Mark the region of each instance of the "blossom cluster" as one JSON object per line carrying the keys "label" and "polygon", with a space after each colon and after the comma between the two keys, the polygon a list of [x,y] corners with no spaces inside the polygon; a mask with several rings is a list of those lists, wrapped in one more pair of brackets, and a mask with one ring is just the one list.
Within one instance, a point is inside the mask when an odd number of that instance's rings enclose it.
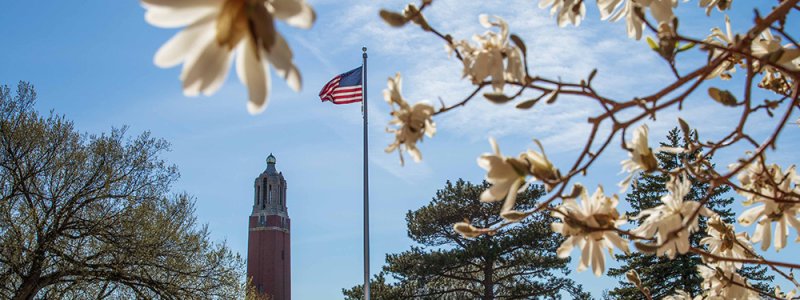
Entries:
{"label": "blossom cluster", "polygon": [[[762,62],[758,60],[753,62],[754,68],[764,75],[759,86],[781,94],[786,94],[790,88],[790,80],[785,72],[795,72],[800,70],[800,50],[790,43],[781,45],[781,38],[774,35],[770,29],[766,29],[755,38],[750,46],[750,53],[756,58],[765,60],[771,64],[761,68]],[[730,18],[725,17],[725,33],[719,28],[712,28],[711,33],[704,41],[711,46],[710,52],[712,60],[728,55],[712,72],[707,75],[705,79],[712,79],[717,77],[727,80],[731,78],[737,64],[745,68],[744,55],[732,54],[726,50],[734,45],[743,38],[732,32]],[[780,70],[772,65],[780,66]]]}
{"label": "blossom cluster", "polygon": [[395,76],[388,79],[388,88],[384,90],[384,99],[392,108],[390,125],[394,125],[394,128],[387,128],[387,132],[395,134],[395,141],[384,150],[387,152],[397,151],[400,157],[401,165],[404,161],[402,151],[405,150],[417,162],[421,161],[422,157],[421,153],[415,144],[422,140],[424,136],[432,137],[436,131],[435,123],[431,120],[434,112],[434,107],[426,102],[419,102],[410,106],[401,94],[402,84],[402,80],[401,76],[398,72]]}
{"label": "blossom cluster", "polygon": [[525,78],[522,50],[517,46],[512,44],[509,40],[509,31],[507,22],[501,18],[496,16],[480,15],[479,20],[481,25],[486,28],[497,28],[500,32],[488,31],[482,35],[473,35],[473,40],[477,45],[464,40],[454,41],[450,44],[446,45],[449,52],[457,50],[462,55],[463,71],[463,77],[469,78],[473,84],[480,84],[491,76],[491,85],[495,92],[502,92],[506,82],[523,82]]}
{"label": "blossom cluster", "polygon": [[480,201],[485,202],[504,201],[501,211],[501,216],[508,220],[513,219],[507,216],[515,216],[520,214],[514,212],[517,194],[525,189],[528,183],[527,177],[531,175],[531,181],[541,180],[547,187],[555,183],[561,176],[559,170],[549,161],[540,143],[541,152],[529,150],[520,154],[516,157],[508,157],[503,155],[494,139],[490,139],[490,143],[494,152],[481,155],[476,162],[487,171],[486,179],[492,186],[480,195]]}
{"label": "blossom cluster", "polygon": [[553,216],[561,220],[551,224],[552,230],[567,237],[557,250],[557,255],[562,258],[569,257],[571,250],[576,247],[581,249],[582,255],[577,268],[579,272],[585,270],[591,263],[593,272],[597,276],[603,275],[605,266],[605,257],[602,251],[608,248],[609,254],[613,256],[613,248],[615,247],[627,253],[629,252],[628,241],[621,237],[615,230],[619,226],[626,223],[625,219],[621,217],[616,208],[619,202],[616,195],[609,197],[605,195],[602,187],[598,187],[595,193],[590,197],[585,189],[581,188],[581,202],[579,206],[575,200],[567,197],[553,212]]}
{"label": "blossom cluster", "polygon": [[[628,36],[637,40],[641,38],[643,30],[645,26],[644,22],[645,12],[649,11],[659,26],[662,24],[671,24],[675,18],[673,10],[679,2],[675,0],[598,0],[597,3],[602,19],[607,20],[616,21],[626,18]],[[586,12],[584,1],[578,0],[540,0],[539,7],[542,8],[551,7],[551,14],[558,15],[557,19],[559,27],[563,27],[569,23],[578,26],[585,16]]]}
{"label": "blossom cluster", "polygon": [[761,204],[743,212],[738,219],[739,223],[746,226],[756,223],[756,228],[751,240],[756,243],[761,243],[761,249],[766,250],[770,247],[772,240],[771,233],[772,223],[775,223],[774,238],[775,250],[779,251],[786,246],[790,226],[800,232],[800,179],[794,165],[783,171],[781,167],[775,164],[767,165],[760,155],[747,165],[733,164],[729,167],[733,169],[742,168],[737,177],[741,184],[737,191],[747,199],[742,203],[747,206]]}
{"label": "blossom cluster", "polygon": [[[557,220],[551,224],[552,230],[566,238],[557,250],[558,257],[568,257],[576,247],[580,253],[577,270],[591,269],[598,277],[605,272],[606,257],[603,252],[618,249],[627,253],[632,241],[639,252],[671,258],[690,253],[701,256],[703,264],[695,270],[703,280],[703,293],[695,296],[680,290],[665,299],[755,299],[760,296],[739,272],[745,263],[772,265],[757,254],[752,243],[759,243],[763,251],[773,246],[777,252],[787,246],[790,228],[800,232],[800,179],[794,167],[784,168],[764,163],[764,148],[774,146],[774,138],[757,147],[759,154],[729,166],[730,174],[721,174],[707,159],[719,150],[741,141],[757,144],[744,130],[748,115],[762,109],[772,118],[774,109],[782,104],[797,106],[796,81],[800,67],[800,51],[796,41],[787,35],[783,17],[757,16],[756,26],[745,34],[735,34],[729,17],[725,16],[725,29],[713,28],[707,37],[693,38],[679,34],[677,6],[688,1],[668,0],[596,0],[601,18],[613,22],[625,19],[628,37],[639,40],[647,29],[658,39],[646,38],[650,47],[669,63],[677,81],[658,93],[625,102],[600,96],[592,86],[595,71],[579,83],[570,84],[527,74],[525,44],[519,37],[510,33],[508,24],[501,17],[481,15],[480,22],[488,31],[469,40],[457,40],[434,29],[421,12],[434,1],[424,1],[420,8],[410,5],[400,14],[380,13],[391,25],[398,26],[414,21],[423,31],[432,32],[445,41],[447,50],[458,57],[463,65],[462,76],[481,89],[491,86],[492,92],[483,95],[495,103],[512,102],[527,89],[541,92],[540,96],[517,104],[517,108],[528,109],[544,98],[551,105],[560,93],[583,96],[601,104],[604,114],[588,118],[594,127],[585,148],[571,169],[563,175],[548,157],[538,140],[539,151],[526,150],[515,156],[504,155],[495,141],[490,139],[493,152],[480,155],[477,160],[491,186],[480,195],[481,202],[504,201],[499,214],[506,221],[492,228],[478,228],[466,222],[457,223],[453,229],[468,239],[494,232],[540,211],[549,211]],[[657,112],[673,105],[682,111],[685,98],[702,82],[716,79],[731,80],[738,68],[746,69],[749,82],[756,78],[759,87],[784,97],[780,100],[765,100],[762,105],[754,104],[747,88],[747,99],[737,99],[733,92],[715,87],[708,88],[710,98],[726,106],[743,108],[744,116],[735,131],[720,141],[699,142],[698,132],[679,119],[686,144],[682,148],[650,147],[648,142],[649,128],[645,123],[632,131],[632,139],[626,141],[624,133],[646,118],[656,119]],[[627,157],[621,163],[624,178],[619,185],[623,194],[637,176],[659,176],[666,179],[666,190],[655,207],[643,209],[635,215],[620,214],[618,195],[607,195],[601,186],[591,195],[580,183],[572,183],[576,176],[586,174],[589,166],[618,132]],[[709,200],[698,188],[703,185],[715,187],[727,185],[745,199],[742,205],[751,206],[736,218],[741,226],[756,224],[754,234],[736,231],[730,220],[717,214],[706,205]],[[579,0],[539,0],[539,7],[549,9],[559,27],[581,24],[586,14],[586,2]],[[552,195],[529,211],[516,211],[516,198],[530,183],[539,181],[548,193],[563,192],[568,185],[573,185],[573,193]],[[704,64],[689,75],[682,75],[676,64],[677,54],[696,46],[707,56]],[[715,10],[723,12],[731,8],[731,0],[698,0],[698,4],[708,16]],[[674,154],[682,163],[676,169],[664,169],[669,163],[659,161],[660,151]],[[598,142],[597,131],[603,121],[608,121],[613,128],[606,143]],[[508,83],[522,87],[516,95],[508,96],[502,91]],[[772,14],[786,13],[793,4],[788,1],[775,8]],[[450,108],[443,103],[442,112],[465,105],[477,92]],[[620,111],[641,109],[633,120]],[[687,92],[671,100],[664,96],[683,89]],[[431,114],[423,110],[417,116],[427,124]],[[649,297],[645,287],[639,281],[634,285]],[[691,243],[696,235],[701,235],[700,245]],[[629,218],[637,221],[634,227],[627,223]],[[769,26],[759,23],[767,19],[773,24]],[[790,108],[782,123],[792,116]],[[406,139],[397,138],[395,144],[402,144]],[[422,134],[408,140],[422,140]],[[776,297],[786,297],[776,289]]]}

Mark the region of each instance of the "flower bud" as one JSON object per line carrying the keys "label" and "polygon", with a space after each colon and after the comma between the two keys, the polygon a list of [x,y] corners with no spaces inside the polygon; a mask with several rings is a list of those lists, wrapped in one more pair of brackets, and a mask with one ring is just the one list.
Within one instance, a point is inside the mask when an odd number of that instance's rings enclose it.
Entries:
{"label": "flower bud", "polygon": [[481,235],[485,231],[480,229],[479,229],[468,223],[464,222],[459,222],[454,224],[454,230],[461,235],[466,238],[474,238]]}

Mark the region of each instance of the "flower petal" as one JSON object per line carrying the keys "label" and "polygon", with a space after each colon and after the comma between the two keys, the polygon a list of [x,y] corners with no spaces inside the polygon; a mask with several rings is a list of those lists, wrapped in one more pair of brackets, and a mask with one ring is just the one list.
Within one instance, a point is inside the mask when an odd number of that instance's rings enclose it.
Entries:
{"label": "flower petal", "polygon": [[247,37],[246,41],[239,46],[236,63],[237,74],[240,80],[248,89],[248,99],[247,108],[249,113],[256,114],[264,111],[268,104],[268,99],[271,83],[269,79],[269,73],[265,70],[266,66],[259,61],[257,54],[258,49],[251,39]]}
{"label": "flower petal", "polygon": [[581,258],[578,265],[577,270],[580,272],[586,270],[589,265],[591,256],[591,249],[592,243],[590,242],[586,242],[588,243],[581,243],[583,244]]}
{"label": "flower petal", "polygon": [[771,224],[766,218],[759,221],[756,230],[752,239],[753,243],[761,241],[761,247],[762,251],[766,251],[770,247],[771,241]]}
{"label": "flower petal", "polygon": [[154,7],[150,7],[145,14],[145,20],[150,24],[157,27],[168,28],[173,28],[186,26],[194,23],[206,17],[215,16],[219,10],[219,8],[214,6],[193,6],[185,8],[177,9]]}
{"label": "flower petal", "polygon": [[508,194],[503,205],[501,209],[501,213],[506,212],[511,210],[515,207],[517,195],[519,191],[518,191],[524,180],[520,179],[516,179],[511,185],[507,193]]}
{"label": "flower petal", "polygon": [[274,68],[277,74],[285,79],[290,87],[295,91],[300,91],[302,85],[300,73],[292,61],[293,55],[286,41],[277,31],[275,37],[275,42],[271,49],[267,53],[266,58]]}
{"label": "flower petal", "polygon": [[176,34],[169,40],[160,47],[154,57],[154,64],[159,67],[164,68],[172,67],[185,60],[187,56],[194,56],[190,53],[196,52],[200,49],[197,45],[203,42],[213,39],[213,22],[214,18],[209,16],[200,20],[189,26],[184,30]]}
{"label": "flower petal", "polygon": [[764,206],[757,206],[759,207],[754,207],[747,210],[742,213],[738,219],[738,221],[741,225],[745,226],[749,226],[750,225],[762,214],[764,210]]}
{"label": "flower petal", "polygon": [[188,96],[195,96],[201,92],[207,95],[213,94],[219,87],[227,75],[230,62],[229,54],[227,50],[219,45],[216,41],[210,41],[194,62],[190,64],[183,77],[183,82],[184,94]]}
{"label": "flower petal", "polygon": [[276,18],[283,20],[289,25],[304,29],[309,29],[315,21],[316,17],[314,10],[303,0],[271,0],[270,5],[274,8],[272,12]]}
{"label": "flower petal", "polygon": [[797,238],[796,241],[800,242],[800,220],[795,216],[790,215],[785,218],[787,218],[789,223],[795,230],[797,234]]}
{"label": "flower petal", "polygon": [[216,7],[221,4],[221,0],[141,0],[141,4],[146,8],[155,7],[164,8],[181,9],[199,7],[203,7],[207,6]]}
{"label": "flower petal", "polygon": [[786,221],[785,216],[775,223],[775,227],[776,226],[774,235],[776,252],[780,250],[785,247],[787,240],[788,233]]}
{"label": "flower petal", "polygon": [[610,231],[606,231],[604,235],[607,241],[608,241],[616,247],[626,253],[629,253],[629,246],[628,241],[619,236],[616,232]]}
{"label": "flower petal", "polygon": [[566,239],[562,243],[556,251],[558,257],[561,258],[565,258],[570,256],[570,253],[574,246],[574,240],[577,237],[571,236]]}
{"label": "flower petal", "polygon": [[593,271],[595,275],[599,277],[603,274],[604,270],[604,255],[600,246],[600,244],[595,241],[591,241],[590,244],[592,244],[592,259]]}

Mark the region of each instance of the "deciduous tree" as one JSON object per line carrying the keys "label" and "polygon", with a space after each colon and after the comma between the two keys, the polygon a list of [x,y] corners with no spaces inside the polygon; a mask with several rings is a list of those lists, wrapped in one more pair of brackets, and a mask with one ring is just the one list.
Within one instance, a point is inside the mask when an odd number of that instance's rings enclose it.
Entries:
{"label": "deciduous tree", "polygon": [[76,130],[73,123],[51,112],[48,116],[40,115],[34,108],[36,93],[32,85],[22,82],[14,95],[7,86],[0,88],[0,222],[0,299],[82,299],[97,298],[230,299],[242,295],[242,260],[225,245],[211,242],[207,228],[196,221],[192,197],[184,193],[172,194],[171,185],[178,177],[177,168],[162,159],[161,155],[168,150],[168,143],[144,133],[135,137],[128,137],[124,128],[97,135],[83,134]]}

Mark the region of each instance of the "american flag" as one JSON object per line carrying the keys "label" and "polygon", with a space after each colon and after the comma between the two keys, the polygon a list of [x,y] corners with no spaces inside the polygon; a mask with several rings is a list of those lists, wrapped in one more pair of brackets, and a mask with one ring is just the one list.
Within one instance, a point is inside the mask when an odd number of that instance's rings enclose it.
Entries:
{"label": "american flag", "polygon": [[323,101],[330,101],[335,104],[345,104],[363,101],[362,88],[362,67],[357,68],[336,76],[323,87],[319,94],[320,99]]}

